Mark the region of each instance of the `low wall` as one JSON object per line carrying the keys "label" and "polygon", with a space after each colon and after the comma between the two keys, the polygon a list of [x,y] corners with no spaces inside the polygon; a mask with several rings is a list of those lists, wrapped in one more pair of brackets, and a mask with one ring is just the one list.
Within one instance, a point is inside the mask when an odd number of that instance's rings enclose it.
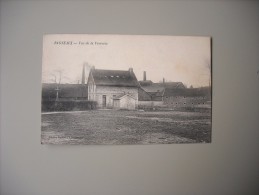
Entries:
{"label": "low wall", "polygon": [[211,108],[211,101],[207,99],[209,98],[199,97],[189,98],[183,97],[179,97],[173,98],[174,97],[166,99],[163,101],[138,101],[138,109],[151,110],[149,109],[162,110],[170,110],[189,111],[208,112],[210,112]]}
{"label": "low wall", "polygon": [[163,102],[161,101],[138,101],[138,108],[141,109],[148,109],[158,107],[163,107]]}
{"label": "low wall", "polygon": [[208,97],[204,96],[193,97],[175,96],[177,97],[168,97],[164,98],[164,104],[170,107],[198,107],[196,106],[200,107],[205,106],[211,103],[210,99]]}

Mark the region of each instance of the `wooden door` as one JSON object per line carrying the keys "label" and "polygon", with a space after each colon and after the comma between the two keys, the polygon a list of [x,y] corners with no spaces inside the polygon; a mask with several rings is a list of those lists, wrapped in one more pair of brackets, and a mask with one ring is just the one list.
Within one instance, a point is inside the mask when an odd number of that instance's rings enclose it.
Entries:
{"label": "wooden door", "polygon": [[106,106],[106,95],[103,95],[102,101],[104,109]]}

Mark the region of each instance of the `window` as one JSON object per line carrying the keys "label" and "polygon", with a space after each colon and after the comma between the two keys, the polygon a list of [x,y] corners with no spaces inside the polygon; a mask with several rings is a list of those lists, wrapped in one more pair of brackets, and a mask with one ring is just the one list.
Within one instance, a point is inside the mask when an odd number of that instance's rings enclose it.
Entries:
{"label": "window", "polygon": [[106,107],[106,95],[103,95],[102,98],[102,103],[103,107]]}

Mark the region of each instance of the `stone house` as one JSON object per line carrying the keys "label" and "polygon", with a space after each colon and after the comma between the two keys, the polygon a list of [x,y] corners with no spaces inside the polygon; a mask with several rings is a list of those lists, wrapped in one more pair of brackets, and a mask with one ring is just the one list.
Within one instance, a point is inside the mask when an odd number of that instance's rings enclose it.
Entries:
{"label": "stone house", "polygon": [[136,109],[138,106],[138,94],[139,84],[135,75],[131,67],[128,71],[116,70],[109,70],[95,69],[94,67],[90,70],[87,83],[88,87],[88,100],[97,101],[97,108],[105,108],[128,109]]}

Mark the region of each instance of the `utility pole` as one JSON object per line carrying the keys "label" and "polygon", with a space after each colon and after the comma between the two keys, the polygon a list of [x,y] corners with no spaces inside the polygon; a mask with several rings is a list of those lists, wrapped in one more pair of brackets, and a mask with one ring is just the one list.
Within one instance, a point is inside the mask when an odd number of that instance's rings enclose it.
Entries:
{"label": "utility pole", "polygon": [[59,94],[60,88],[59,90],[58,84],[56,90],[55,88],[56,94],[56,101],[60,100],[59,99]]}

